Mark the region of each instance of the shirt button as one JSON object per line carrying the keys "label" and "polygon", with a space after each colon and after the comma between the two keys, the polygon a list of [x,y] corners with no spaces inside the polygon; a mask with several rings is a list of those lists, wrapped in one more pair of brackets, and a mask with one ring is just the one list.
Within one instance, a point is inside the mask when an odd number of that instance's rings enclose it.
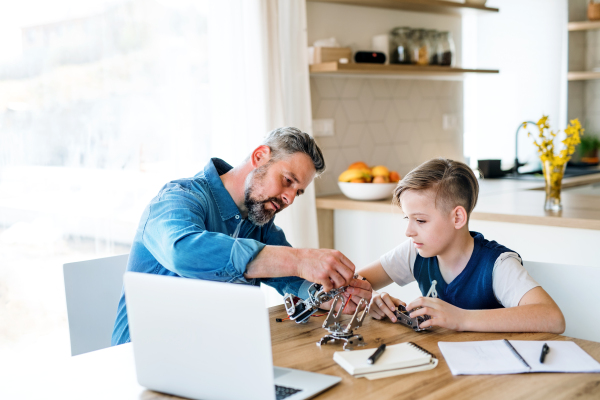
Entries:
{"label": "shirt button", "polygon": [[239,219],[240,217],[241,216],[237,215],[236,214],[235,219]]}

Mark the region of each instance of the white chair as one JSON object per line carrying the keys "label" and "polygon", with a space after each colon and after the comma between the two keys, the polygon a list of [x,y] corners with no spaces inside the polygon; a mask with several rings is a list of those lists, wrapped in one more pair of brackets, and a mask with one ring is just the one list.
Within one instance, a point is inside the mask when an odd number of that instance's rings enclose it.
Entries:
{"label": "white chair", "polygon": [[566,328],[564,335],[572,337],[600,342],[600,298],[596,287],[600,281],[600,267],[592,267],[524,261],[524,266],[529,273],[549,294],[561,309],[566,321]]}
{"label": "white chair", "polygon": [[128,254],[85,261],[64,264],[63,268],[71,348],[72,356],[108,347],[111,345],[111,337],[123,283],[123,275],[126,270]]}

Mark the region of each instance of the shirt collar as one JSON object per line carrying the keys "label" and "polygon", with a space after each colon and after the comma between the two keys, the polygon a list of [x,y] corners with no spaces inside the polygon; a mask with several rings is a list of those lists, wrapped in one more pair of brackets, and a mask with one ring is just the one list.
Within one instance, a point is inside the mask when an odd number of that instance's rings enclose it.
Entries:
{"label": "shirt collar", "polygon": [[216,203],[223,221],[227,220],[235,216],[240,214],[240,211],[221,181],[220,176],[231,170],[233,167],[224,161],[218,158],[212,158],[205,167],[204,170],[204,174],[213,197]]}

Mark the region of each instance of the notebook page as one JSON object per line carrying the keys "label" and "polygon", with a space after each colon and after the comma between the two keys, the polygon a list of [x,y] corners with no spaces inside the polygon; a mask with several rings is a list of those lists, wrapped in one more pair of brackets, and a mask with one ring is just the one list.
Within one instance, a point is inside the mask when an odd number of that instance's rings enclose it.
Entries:
{"label": "notebook page", "polygon": [[505,374],[512,374],[529,372],[529,369],[514,355],[506,344],[501,340],[495,341],[453,342],[439,342],[438,345],[453,375]]}
{"label": "notebook page", "polygon": [[[568,341],[526,341],[510,340],[511,343],[531,367],[531,372],[568,372],[572,373],[581,372],[600,372],[600,364],[575,343]],[[550,349],[549,353],[545,357],[544,363],[539,362],[542,347],[544,343],[547,343]]]}
{"label": "notebook page", "polygon": [[335,352],[333,359],[348,372],[353,375],[377,372],[394,369],[429,364],[431,356],[416,348],[409,343],[401,343],[387,346],[385,351],[380,357],[374,365],[367,362],[368,357],[372,355],[376,349],[355,350],[350,352],[346,351]]}

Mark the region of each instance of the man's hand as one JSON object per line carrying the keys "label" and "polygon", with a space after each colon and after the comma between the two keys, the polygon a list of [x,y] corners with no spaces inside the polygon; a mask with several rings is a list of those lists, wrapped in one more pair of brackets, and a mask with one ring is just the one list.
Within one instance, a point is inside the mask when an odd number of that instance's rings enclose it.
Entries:
{"label": "man's hand", "polygon": [[424,297],[420,297],[409,303],[406,310],[412,310],[419,307],[423,307],[409,314],[412,319],[418,316],[428,315],[432,318],[420,324],[421,329],[432,326],[438,326],[457,331],[463,331],[465,324],[467,315],[465,310],[452,305],[438,298]]}
{"label": "man's hand", "polygon": [[405,306],[406,304],[400,300],[391,296],[385,292],[379,293],[374,291],[371,301],[371,306],[369,312],[374,318],[378,319],[382,319],[388,316],[392,322],[397,322],[394,312],[399,305]]}
{"label": "man's hand", "polygon": [[[362,298],[366,299],[368,303],[371,298],[372,294],[372,289],[371,284],[367,281],[353,278],[348,288],[343,292],[344,300],[344,305],[350,296],[352,296],[351,299],[343,311],[344,314],[353,314]],[[320,308],[327,310],[330,310],[333,300],[328,301],[328,302],[321,304]],[[340,307],[339,302],[337,307]]]}
{"label": "man's hand", "polygon": [[297,249],[297,271],[296,275],[311,282],[322,284],[324,290],[327,292],[334,288],[339,288],[343,286],[348,286],[352,281],[354,275],[355,267],[353,263],[339,251],[326,249]]}

